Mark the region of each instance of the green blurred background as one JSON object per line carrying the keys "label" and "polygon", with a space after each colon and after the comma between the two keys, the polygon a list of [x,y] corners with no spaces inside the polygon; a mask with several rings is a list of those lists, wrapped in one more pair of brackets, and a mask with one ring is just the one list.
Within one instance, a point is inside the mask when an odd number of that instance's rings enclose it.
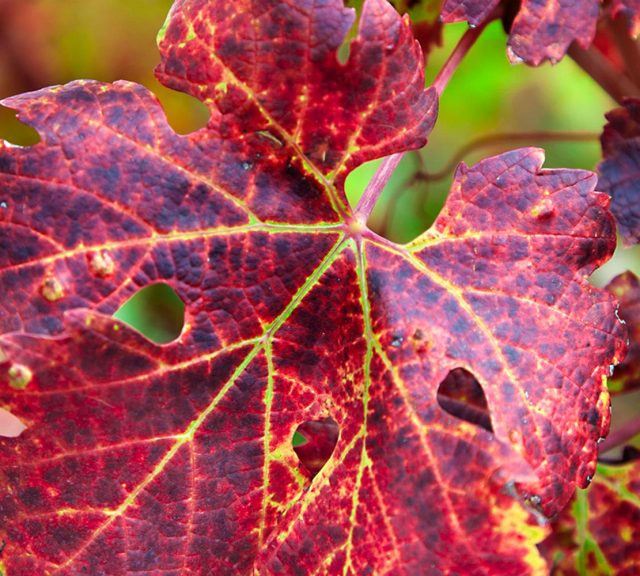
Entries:
{"label": "green blurred background", "polygon": [[[594,169],[600,156],[598,137],[604,123],[604,114],[616,104],[567,57],[556,66],[545,65],[539,68],[509,64],[505,52],[506,37],[500,22],[489,25],[456,72],[441,100],[439,118],[426,149],[407,155],[387,187],[370,220],[371,228],[398,242],[408,241],[427,229],[441,209],[451,182],[452,170],[444,171],[437,180],[414,179],[416,169],[433,175],[442,172],[463,147],[482,137],[498,137],[491,145],[476,148],[464,156],[467,163],[515,147],[533,145],[546,148],[546,166]],[[165,89],[154,79],[153,70],[158,61],[155,39],[172,2],[165,0],[0,0],[0,97],[81,78],[91,78],[106,81],[125,79],[142,83],[158,95],[175,130],[184,133],[202,126],[208,117],[204,106],[187,96]],[[182,312],[169,290],[155,287],[118,314],[156,340],[162,342],[175,338]],[[445,26],[442,46],[430,54],[426,82],[431,81],[465,30],[466,24]],[[16,121],[13,112],[0,107],[0,137],[17,144],[28,145],[38,140],[34,132]],[[615,260],[596,273],[594,281],[600,285],[627,267],[640,273],[640,250],[618,250]],[[346,181],[349,200],[354,204],[377,165],[372,162],[355,171]],[[541,137],[540,132],[557,133],[569,131],[579,133],[584,141],[562,141]],[[498,136],[517,132],[522,138]]]}

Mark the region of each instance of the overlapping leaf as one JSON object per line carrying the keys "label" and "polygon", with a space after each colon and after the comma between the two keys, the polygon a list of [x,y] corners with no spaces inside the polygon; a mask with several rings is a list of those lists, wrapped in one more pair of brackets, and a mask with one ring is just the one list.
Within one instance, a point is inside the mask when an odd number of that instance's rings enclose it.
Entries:
{"label": "overlapping leaf", "polygon": [[616,218],[622,238],[627,245],[640,243],[640,99],[626,99],[623,107],[615,109],[606,115],[608,122],[604,129],[601,139],[604,160],[598,166],[599,177],[599,188],[609,193],[612,197],[612,211]]}
{"label": "overlapping leaf", "polygon": [[[640,461],[630,449],[631,460],[620,464],[600,464],[592,484],[586,492],[578,491],[570,504],[551,525],[552,533],[540,547],[548,561],[553,576],[572,575],[634,575],[640,565],[640,547],[637,536],[640,523]],[[620,301],[620,314],[629,327],[629,351],[622,364],[616,368],[614,378],[609,380],[609,389],[614,393],[629,392],[638,386],[640,355],[638,351],[640,340],[639,322],[640,300],[640,287],[637,277],[629,271],[613,279],[606,288]],[[628,448],[622,454],[627,454]]]}
{"label": "overlapping leaf", "polygon": [[640,543],[638,539],[638,528],[640,524],[640,461],[636,460],[623,465],[600,465],[592,485],[587,492],[578,492],[572,504],[565,509],[553,526],[554,533],[542,546],[551,567],[553,576],[585,575],[604,576],[632,576],[636,574],[640,565]]}
{"label": "overlapping leaf", "polygon": [[[162,33],[159,76],[165,84],[202,98],[212,112],[207,128],[185,137],[171,131],[154,97],[136,84],[79,82],[9,99],[21,119],[39,130],[42,142],[28,149],[0,147],[0,253],[2,380],[0,403],[29,426],[18,439],[0,439],[0,536],[6,544],[0,565],[6,574],[153,573],[189,574],[304,573],[545,573],[544,563],[534,545],[544,533],[505,488],[519,481],[533,505],[554,514],[594,472],[597,441],[608,429],[608,397],[603,379],[624,350],[624,335],[610,294],[590,287],[584,278],[612,254],[615,238],[606,195],[594,192],[595,176],[581,171],[543,170],[540,150],[519,150],[458,170],[449,200],[432,229],[407,246],[395,245],[371,233],[348,209],[342,186],[346,173],[364,160],[422,144],[435,117],[435,95],[423,89],[421,54],[405,22],[382,0],[367,1],[347,65],[340,65],[335,54],[354,17],[340,2],[235,2],[184,0],[177,2]],[[171,284],[185,303],[185,328],[177,342],[156,346],[109,315],[138,288],[157,282]],[[438,405],[438,385],[462,368],[483,387],[494,433],[454,417]],[[328,418],[338,423],[339,436],[331,458],[314,478],[300,466],[290,441],[300,423]]]}
{"label": "overlapping leaf", "polygon": [[413,0],[394,0],[392,3],[401,14],[406,13],[410,15],[413,27],[414,35],[421,45],[426,60],[431,51],[437,46],[441,45],[442,39],[442,21],[440,17],[441,0],[426,0],[421,2]]}
{"label": "overlapping leaf", "polygon": [[640,280],[630,271],[619,275],[608,284],[607,288],[618,300],[620,304],[620,309],[619,313],[627,325],[629,334],[629,345],[627,354],[623,362],[615,370],[614,377],[608,381],[609,390],[616,393],[628,392],[640,387]]}
{"label": "overlapping leaf", "polygon": [[[388,0],[400,14],[408,14],[411,20],[412,28],[414,36],[420,43],[426,63],[432,50],[436,47],[441,45],[443,25],[440,16],[441,0]],[[345,5],[354,7],[360,9],[364,0],[345,0]]]}
{"label": "overlapping leaf", "polygon": [[[512,62],[525,61],[534,66],[546,61],[556,62],[563,58],[570,44],[575,41],[584,48],[588,47],[594,39],[600,7],[600,0],[524,0],[520,3],[506,0],[502,2],[502,9],[508,12],[515,11],[515,16],[509,30],[508,55]],[[442,16],[445,22],[467,21],[473,25],[478,25],[490,18],[500,4],[500,0],[445,0],[442,11]],[[636,0],[616,0],[611,7],[612,16],[626,17],[633,34],[637,36],[640,19],[640,8]]]}

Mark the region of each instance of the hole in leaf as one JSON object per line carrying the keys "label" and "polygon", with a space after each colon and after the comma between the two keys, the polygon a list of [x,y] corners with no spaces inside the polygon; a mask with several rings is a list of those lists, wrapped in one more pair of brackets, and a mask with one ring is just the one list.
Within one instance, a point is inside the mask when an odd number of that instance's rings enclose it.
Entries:
{"label": "hole in leaf", "polygon": [[345,192],[351,209],[354,211],[368,183],[376,172],[381,160],[375,160],[364,163],[357,167],[348,174],[345,183]]}
{"label": "hole in leaf", "polygon": [[158,81],[154,79],[150,82],[150,88],[160,101],[169,124],[178,134],[189,134],[207,126],[210,116],[210,110],[205,104],[190,95],[167,88]]}
{"label": "hole in leaf", "polygon": [[351,49],[351,43],[357,36],[360,22],[362,7],[362,1],[358,0],[352,1],[348,0],[344,3],[346,7],[354,8],[356,13],[352,25],[342,42],[337,51],[337,60],[344,66],[348,61]]}
{"label": "hole in leaf", "polygon": [[480,384],[472,374],[463,368],[456,368],[449,373],[439,386],[437,394],[437,399],[440,407],[453,416],[483,428],[489,432],[493,432],[490,414],[485,394]]}
{"label": "hole in leaf", "polygon": [[321,470],[331,456],[338,440],[339,432],[338,424],[331,417],[320,420],[307,421],[299,425],[293,437],[292,443],[294,449],[302,465],[314,476]]}
{"label": "hole in leaf", "polygon": [[35,129],[19,121],[16,117],[16,111],[0,105],[0,138],[12,144],[19,146],[30,146],[39,142],[40,138]]}
{"label": "hole in leaf", "polygon": [[342,43],[338,48],[337,52],[337,56],[338,62],[343,65],[346,65],[349,59],[351,47],[351,43],[352,39],[350,36],[347,36]]}
{"label": "hole in leaf", "polygon": [[17,417],[8,411],[0,407],[0,436],[4,437],[13,438],[18,437],[26,428],[25,424],[20,421]]}
{"label": "hole in leaf", "polygon": [[135,294],[116,311],[114,317],[124,322],[156,343],[162,344],[170,342],[178,338],[183,330],[185,305],[175,291],[165,283],[158,283],[146,287],[140,290]]}
{"label": "hole in leaf", "polygon": [[[381,236],[397,243],[404,243],[412,241],[430,227],[442,209],[448,192],[434,189],[429,182],[424,179],[424,169],[423,162],[419,154],[413,153],[406,155],[385,186],[367,222],[369,228]],[[375,160],[361,165],[348,174],[345,184],[345,189],[350,206],[355,209],[361,197],[380,164],[382,160]]]}

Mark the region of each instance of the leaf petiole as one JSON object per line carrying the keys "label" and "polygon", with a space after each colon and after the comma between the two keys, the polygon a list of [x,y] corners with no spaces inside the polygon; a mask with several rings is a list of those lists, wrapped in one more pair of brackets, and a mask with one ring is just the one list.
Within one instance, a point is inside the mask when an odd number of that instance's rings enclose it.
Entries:
{"label": "leaf petiole", "polygon": [[628,77],[614,69],[606,58],[593,45],[585,50],[574,42],[569,48],[567,53],[574,61],[581,68],[612,98],[617,102],[622,103],[624,96],[640,96],[640,90],[630,81]]}
{"label": "leaf petiole", "polygon": [[[367,221],[376,203],[386,184],[404,156],[404,152],[386,157],[379,166],[362,195],[356,207],[354,218],[363,223]],[[476,27],[469,27],[465,32],[434,80],[432,86],[440,97],[457,68],[476,41],[486,26],[485,23]]]}
{"label": "leaf petiole", "polygon": [[450,80],[461,62],[475,43],[485,28],[489,20],[477,26],[468,28],[458,42],[456,46],[434,80],[432,85],[440,98]]}
{"label": "leaf petiole", "polygon": [[356,219],[362,221],[363,223],[367,221],[376,203],[386,184],[403,157],[405,153],[397,153],[383,159],[377,170],[369,182],[358,203],[354,215]]}

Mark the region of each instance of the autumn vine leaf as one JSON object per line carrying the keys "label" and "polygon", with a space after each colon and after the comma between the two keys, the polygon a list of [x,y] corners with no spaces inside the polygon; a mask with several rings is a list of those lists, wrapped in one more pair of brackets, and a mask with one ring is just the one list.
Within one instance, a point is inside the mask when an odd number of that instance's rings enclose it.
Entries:
{"label": "autumn vine leaf", "polygon": [[419,42],[426,60],[433,49],[442,44],[442,35],[443,23],[440,17],[441,0],[425,0],[421,2],[417,2],[414,0],[393,0],[392,3],[401,14],[408,13],[412,21],[414,35]]}
{"label": "autumn vine leaf", "polygon": [[637,531],[640,524],[640,459],[618,465],[599,465],[594,482],[587,492],[577,492],[575,498],[554,523],[554,532],[542,546],[554,576],[575,576],[585,574],[596,576],[618,575],[623,576],[635,574],[640,563],[640,550],[637,540]]}
{"label": "autumn vine leaf", "polygon": [[620,393],[630,392],[640,387],[640,280],[634,273],[626,272],[617,276],[607,285],[607,289],[617,298],[620,304],[620,309],[619,313],[627,325],[629,334],[629,345],[627,354],[623,362],[616,368],[613,378],[609,380],[608,387],[611,392]]}
{"label": "autumn vine leaf", "polygon": [[[563,58],[569,47],[574,41],[584,49],[590,47],[596,32],[596,26],[600,12],[600,2],[596,0],[523,0],[519,2],[511,0],[445,0],[442,11],[442,18],[446,22],[468,21],[471,25],[478,26],[499,14],[507,17],[509,30],[508,53],[511,62],[519,62],[523,61],[536,66],[545,61],[556,62]],[[610,8],[612,16],[626,19],[631,33],[636,36],[639,30],[640,16],[640,7],[636,0],[615,0]]]}
{"label": "autumn vine leaf", "polygon": [[[424,58],[426,63],[433,49],[442,44],[442,38],[443,24],[440,17],[441,0],[388,0],[401,15],[408,14],[411,22],[413,34],[416,39],[420,43]],[[345,0],[345,5],[353,7],[359,10],[363,4],[363,0]]]}
{"label": "autumn vine leaf", "polygon": [[623,241],[628,245],[640,243],[640,99],[630,98],[624,101],[624,106],[610,111],[606,116],[608,122],[604,129],[601,139],[604,160],[598,166],[600,189],[609,193],[612,197],[611,209],[616,218]]}
{"label": "autumn vine leaf", "polygon": [[[436,91],[424,88],[422,55],[408,24],[383,0],[367,0],[345,65],[336,54],[355,17],[339,0],[321,2],[178,0],[160,34],[160,81],[203,100],[212,114],[206,127],[184,137],[171,130],[156,99],[140,85],[81,81],[7,99],[19,118],[39,131],[41,142],[27,149],[0,144],[0,350],[0,405],[28,426],[18,438],[0,438],[0,570],[3,576],[82,573],[269,574],[461,573],[544,574],[547,568],[535,545],[547,534],[516,496],[546,514],[556,514],[594,474],[598,440],[607,433],[609,418],[606,374],[625,352],[625,330],[616,318],[614,297],[587,284],[586,277],[614,252],[615,232],[607,195],[595,191],[595,175],[578,170],[543,170],[541,150],[519,149],[457,170],[448,202],[431,229],[407,245],[397,245],[371,232],[347,203],[343,186],[347,174],[362,162],[423,145],[436,117]],[[158,283],[171,285],[185,305],[185,327],[177,340],[158,346],[111,316],[139,288]],[[438,400],[440,385],[462,369],[482,389],[490,423],[476,426]],[[292,445],[293,433],[305,423],[330,419],[339,427],[334,450],[321,470],[303,468]]]}

